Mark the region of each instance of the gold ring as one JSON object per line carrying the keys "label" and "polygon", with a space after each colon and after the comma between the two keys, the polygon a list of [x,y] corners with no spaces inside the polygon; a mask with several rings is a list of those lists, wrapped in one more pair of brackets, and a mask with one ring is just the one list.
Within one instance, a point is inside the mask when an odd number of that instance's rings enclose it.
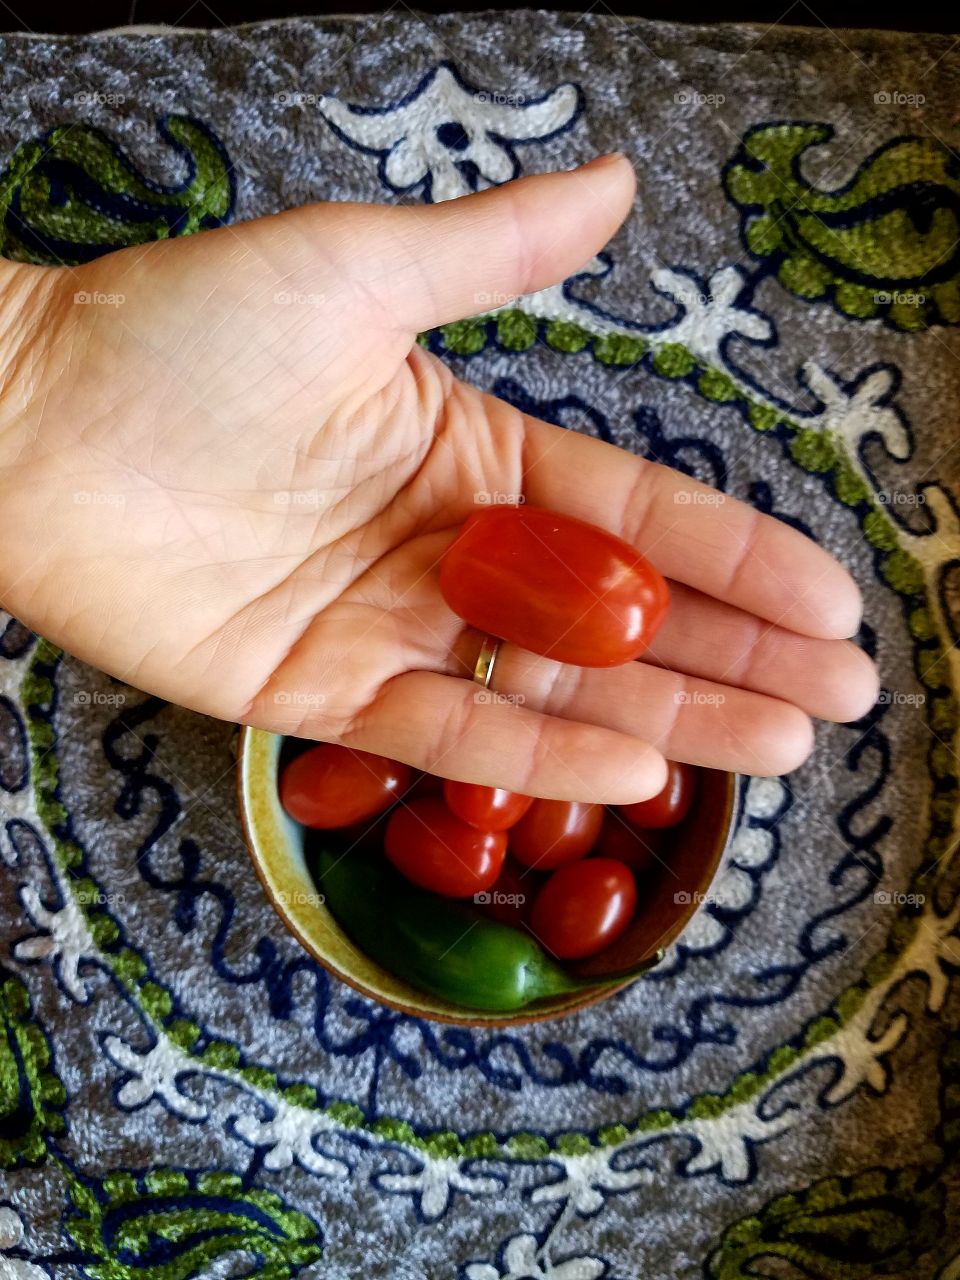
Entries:
{"label": "gold ring", "polygon": [[485,689],[489,688],[501,641],[487,634],[483,640],[473,674],[473,681]]}

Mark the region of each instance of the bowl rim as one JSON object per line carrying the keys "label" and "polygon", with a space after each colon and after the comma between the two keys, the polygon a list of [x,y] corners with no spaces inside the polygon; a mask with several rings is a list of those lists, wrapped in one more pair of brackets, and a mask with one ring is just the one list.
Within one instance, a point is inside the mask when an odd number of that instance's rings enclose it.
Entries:
{"label": "bowl rim", "polygon": [[[597,987],[585,987],[580,998],[573,999],[566,1007],[527,1011],[523,1009],[502,1016],[480,1017],[477,1011],[464,1008],[462,1016],[410,1005],[371,989],[343,970],[328,957],[322,955],[280,903],[266,877],[252,828],[244,793],[244,765],[249,743],[254,733],[268,732],[249,725],[242,725],[237,745],[235,783],[240,824],[247,852],[265,896],[287,930],[321,967],[367,999],[408,1016],[449,1025],[479,1028],[515,1027],[573,1016],[622,992],[659,963],[664,949],[681,935],[702,905],[694,902],[688,915],[675,919],[658,940],[656,958],[652,959],[649,969],[624,978],[622,982],[599,980]],[[741,779],[739,774],[721,770],[727,775],[724,811],[725,837],[716,846],[706,883],[712,885],[736,829],[737,805]],[[277,733],[280,738],[290,736]]]}

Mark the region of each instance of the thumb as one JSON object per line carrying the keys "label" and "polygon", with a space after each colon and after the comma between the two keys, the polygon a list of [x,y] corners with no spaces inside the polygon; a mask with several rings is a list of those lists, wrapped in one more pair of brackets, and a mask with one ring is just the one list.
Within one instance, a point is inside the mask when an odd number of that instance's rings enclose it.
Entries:
{"label": "thumb", "polygon": [[576,170],[528,177],[466,197],[432,205],[379,208],[372,231],[378,241],[376,257],[384,269],[376,291],[400,325],[417,332],[503,306],[516,295],[532,292],[559,282],[585,264],[609,240],[631,210],[636,177],[629,161],[619,153],[599,158]]}

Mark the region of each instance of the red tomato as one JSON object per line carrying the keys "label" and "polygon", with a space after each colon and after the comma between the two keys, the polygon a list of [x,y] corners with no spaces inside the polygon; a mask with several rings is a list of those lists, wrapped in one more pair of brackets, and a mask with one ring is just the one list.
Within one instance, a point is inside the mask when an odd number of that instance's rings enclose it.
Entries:
{"label": "red tomato", "polygon": [[696,788],[696,771],[691,765],[668,761],[668,774],[667,781],[662,791],[650,799],[625,806],[618,806],[618,810],[629,823],[639,830],[657,829],[675,826],[685,818],[692,805]]}
{"label": "red tomato", "polygon": [[443,780],[431,774],[423,772],[415,776],[411,784],[404,794],[403,798],[406,803],[428,796],[436,796],[442,793],[444,784]]}
{"label": "red tomato", "polygon": [[318,744],[294,758],[284,770],[280,780],[279,790],[282,806],[291,818],[310,828],[339,828],[372,818],[389,807],[408,786],[412,772],[408,766],[380,756],[334,744]]}
{"label": "red tomato", "polygon": [[504,863],[498,879],[489,891],[476,895],[475,904],[484,915],[516,928],[524,928],[530,913],[534,897],[542,877],[520,868],[508,858]]}
{"label": "red tomato", "polygon": [[636,658],[643,652],[667,612],[670,592],[664,579],[630,544],[593,525],[541,508],[526,505],[517,507],[490,507],[471,516],[444,554],[440,568],[440,590],[447,605],[465,621],[480,630],[557,661],[591,667],[612,667]]}
{"label": "red tomato", "polygon": [[510,832],[510,852],[524,865],[541,870],[550,870],[585,856],[595,844],[601,829],[604,812],[603,805],[581,802],[538,799]]}
{"label": "red tomato", "polygon": [[596,855],[621,861],[632,870],[637,877],[657,868],[660,864],[659,856],[660,838],[657,832],[641,832],[628,825],[623,817],[609,809],[605,814],[600,835],[595,848]]}
{"label": "red tomato", "polygon": [[442,799],[428,797],[397,808],[387,824],[384,846],[386,856],[399,872],[414,884],[447,897],[465,898],[490,889],[499,876],[505,856],[507,839],[504,832],[481,832],[463,822],[451,813]]}
{"label": "red tomato", "polygon": [[444,798],[451,811],[470,825],[482,830],[504,830],[513,826],[527,811],[533,803],[533,799],[504,789],[447,780],[443,785]]}
{"label": "red tomato", "polygon": [[373,818],[363,820],[335,830],[338,845],[347,852],[360,851],[375,853],[382,853],[386,824],[389,817],[386,811]]}
{"label": "red tomato", "polygon": [[536,899],[531,916],[531,930],[545,948],[561,959],[578,959],[598,953],[623,934],[632,919],[636,904],[636,889],[633,876],[628,867],[614,859],[593,858],[559,868],[549,879]]}

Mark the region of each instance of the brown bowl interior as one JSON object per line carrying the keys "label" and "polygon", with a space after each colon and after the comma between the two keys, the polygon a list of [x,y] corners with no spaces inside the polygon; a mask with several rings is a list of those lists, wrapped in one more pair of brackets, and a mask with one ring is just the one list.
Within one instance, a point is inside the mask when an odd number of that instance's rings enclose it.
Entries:
{"label": "brown bowl interior", "polygon": [[[337,977],[373,999],[410,1015],[465,1025],[519,1025],[572,1012],[607,998],[636,979],[632,972],[655,959],[659,951],[675,940],[697,909],[718,868],[735,824],[737,801],[737,776],[712,770],[700,770],[696,803],[685,821],[669,833],[669,847],[654,875],[641,879],[637,911],[631,926],[618,941],[596,956],[567,966],[571,974],[603,984],[541,1001],[513,1014],[493,1014],[453,1005],[408,984],[359,952],[324,905],[316,902],[316,889],[304,862],[304,832],[282,812],[276,791],[280,763],[297,744],[286,747],[278,736],[246,727],[241,734],[238,758],[238,797],[243,830],[253,864],[268,898],[288,928],[314,958]],[[611,980],[626,974],[623,982],[611,985]]]}

